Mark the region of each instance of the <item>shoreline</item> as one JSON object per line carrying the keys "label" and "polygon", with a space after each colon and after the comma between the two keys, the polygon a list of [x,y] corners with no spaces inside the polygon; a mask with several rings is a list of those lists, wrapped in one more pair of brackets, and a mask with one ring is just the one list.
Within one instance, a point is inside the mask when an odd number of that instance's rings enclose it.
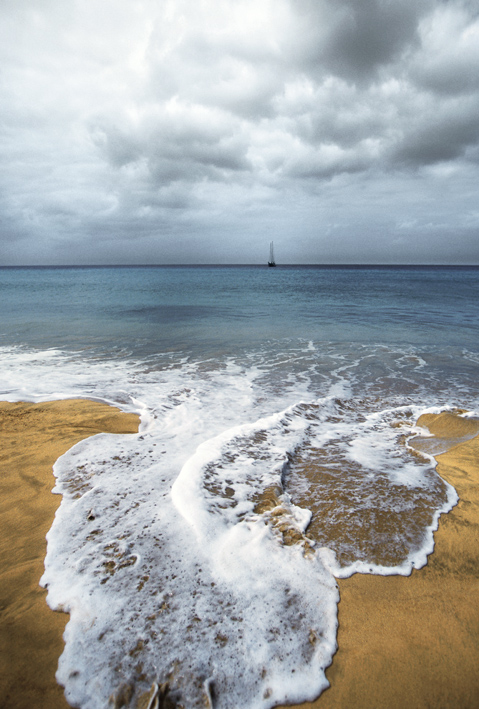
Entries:
{"label": "shoreline", "polygon": [[[338,642],[338,649],[326,674],[331,686],[314,701],[301,704],[301,709],[403,709],[407,707],[414,709],[475,709],[479,704],[479,553],[477,546],[479,530],[479,423],[447,413],[422,415],[416,424],[428,428],[442,448],[452,446],[436,457],[438,474],[455,488],[459,496],[459,503],[449,512],[440,516],[438,529],[434,534],[435,547],[425,566],[406,577],[356,574],[349,578],[337,580],[340,590]],[[430,438],[418,438],[414,446],[420,451],[423,441],[430,442]],[[456,443],[462,437],[470,438]]]}
{"label": "shoreline", "polygon": [[22,402],[0,402],[0,428],[2,443],[0,454],[0,515],[3,529],[9,532],[0,536],[0,688],[3,709],[69,709],[61,686],[55,680],[58,659],[63,650],[63,632],[68,619],[68,614],[53,612],[46,603],[46,590],[38,585],[43,572],[46,549],[46,536],[62,497],[51,492],[55,482],[52,469],[56,460],[79,441],[99,433],[134,433],[138,431],[139,417],[135,414],[127,414],[109,405],[90,400],[72,399],[34,404]]}
{"label": "shoreline", "polygon": [[[472,709],[479,705],[479,582],[478,543],[479,527],[479,423],[449,414],[421,416],[417,424],[427,427],[449,450],[436,456],[438,473],[456,488],[460,502],[448,513],[440,516],[438,531],[434,532],[435,548],[426,566],[407,577],[362,575],[337,580],[340,588],[338,650],[326,674],[331,686],[314,702],[301,704],[302,709],[384,709],[401,709],[405,706]],[[52,468],[55,461],[74,444],[97,433],[137,433],[139,417],[94,401],[78,399],[35,404],[0,402],[0,429],[2,433],[0,514],[10,534],[0,539],[0,610],[2,621],[0,636],[0,688],[4,709],[69,709],[61,686],[56,683],[55,672],[63,646],[62,634],[69,615],[51,611],[46,602],[46,591],[38,585],[43,569],[47,534],[62,496],[50,494],[54,484]],[[469,435],[469,440],[456,441]]]}

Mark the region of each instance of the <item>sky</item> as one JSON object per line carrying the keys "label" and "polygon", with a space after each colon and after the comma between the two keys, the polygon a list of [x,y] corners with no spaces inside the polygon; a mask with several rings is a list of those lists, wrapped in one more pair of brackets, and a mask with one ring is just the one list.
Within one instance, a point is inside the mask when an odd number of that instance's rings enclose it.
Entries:
{"label": "sky", "polygon": [[0,265],[236,263],[266,263],[273,239],[277,263],[479,264],[479,0],[0,0]]}

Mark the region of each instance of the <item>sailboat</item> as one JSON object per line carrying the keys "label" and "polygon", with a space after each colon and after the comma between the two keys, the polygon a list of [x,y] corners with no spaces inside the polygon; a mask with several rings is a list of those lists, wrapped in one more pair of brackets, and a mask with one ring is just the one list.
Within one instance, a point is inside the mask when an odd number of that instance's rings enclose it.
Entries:
{"label": "sailboat", "polygon": [[273,241],[271,241],[270,244],[270,258],[268,262],[268,267],[276,267],[275,259],[274,258],[274,254]]}

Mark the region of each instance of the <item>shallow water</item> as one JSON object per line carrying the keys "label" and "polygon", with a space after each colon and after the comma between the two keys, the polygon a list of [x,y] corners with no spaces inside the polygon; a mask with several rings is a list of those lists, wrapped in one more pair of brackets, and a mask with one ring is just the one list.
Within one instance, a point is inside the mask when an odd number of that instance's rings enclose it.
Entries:
{"label": "shallow water", "polygon": [[98,708],[130,684],[136,697],[154,681],[169,681],[171,699],[186,707],[273,707],[277,702],[310,700],[326,686],[324,671],[335,649],[338,592],[335,579],[356,572],[404,575],[427,562],[438,517],[458,500],[453,489],[437,476],[431,455],[418,456],[406,443],[418,432],[413,423],[422,412],[453,408],[477,412],[479,348],[476,307],[479,281],[478,269],[328,269],[238,268],[0,269],[2,302],[0,390],[4,399],[34,401],[75,396],[101,399],[142,415],[138,436],[98,436],[78,444],[55,464],[62,504],[49,535],[44,584],[48,585],[50,606],[71,611],[58,677],[73,705]]}

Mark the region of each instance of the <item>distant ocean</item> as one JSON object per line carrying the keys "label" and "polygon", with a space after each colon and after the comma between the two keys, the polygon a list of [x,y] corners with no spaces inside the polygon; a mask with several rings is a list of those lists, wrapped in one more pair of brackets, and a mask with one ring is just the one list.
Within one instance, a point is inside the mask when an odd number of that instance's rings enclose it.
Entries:
{"label": "distant ocean", "polygon": [[58,674],[72,705],[91,708],[103,707],[123,682],[143,691],[154,681],[169,681],[173,697],[184,707],[253,708],[312,699],[327,685],[324,674],[336,647],[338,589],[335,579],[352,573],[405,574],[427,562],[439,516],[457,502],[456,492],[436,475],[433,458],[414,456],[407,444],[420,413],[454,409],[479,413],[479,267],[207,267],[0,268],[0,398],[38,401],[87,396],[142,415],[140,434],[131,436],[101,435],[80,443],[56,463],[57,489],[64,497],[49,535],[45,575],[50,606],[71,612]]}

